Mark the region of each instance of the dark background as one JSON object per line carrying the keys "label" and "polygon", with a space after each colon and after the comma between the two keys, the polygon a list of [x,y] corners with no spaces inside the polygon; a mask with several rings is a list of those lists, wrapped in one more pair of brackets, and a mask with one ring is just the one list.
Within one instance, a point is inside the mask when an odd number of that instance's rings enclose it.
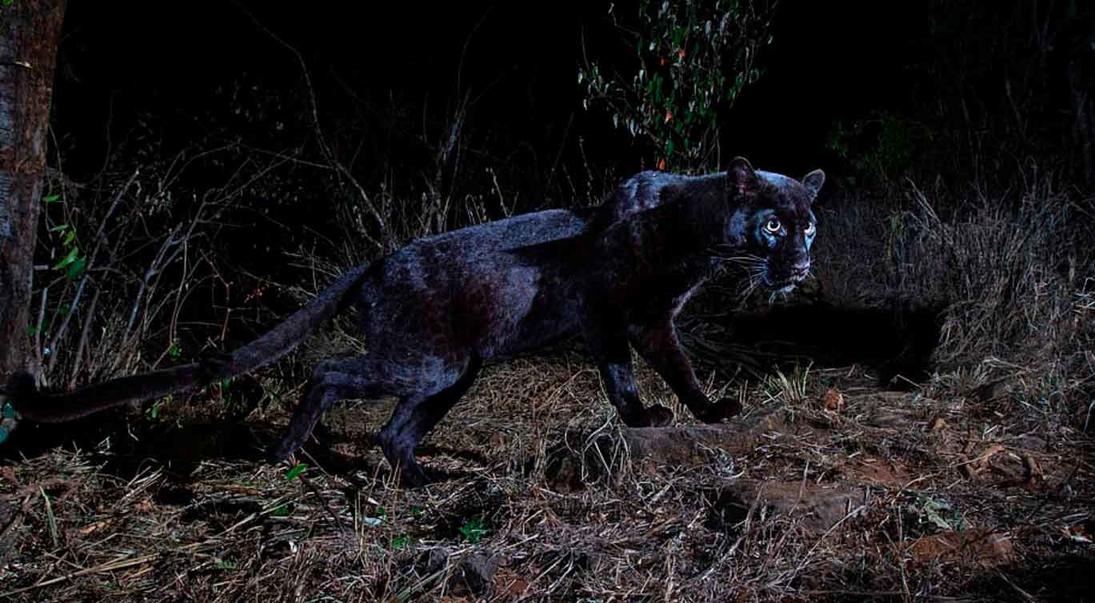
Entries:
{"label": "dark background", "polygon": [[[611,127],[606,114],[583,110],[576,72],[583,55],[626,69],[632,62],[627,45],[609,19],[607,2],[543,3],[462,2],[456,3],[231,2],[204,0],[182,3],[128,0],[106,3],[71,0],[67,14],[55,102],[55,126],[68,175],[78,180],[95,176],[111,152],[141,136],[169,150],[203,137],[232,138],[270,150],[310,144],[313,133],[308,113],[307,90],[294,56],[262,29],[268,29],[301,52],[310,70],[324,128],[337,132],[338,155],[352,158],[354,172],[367,184],[389,179],[407,186],[432,158],[457,101],[466,93],[474,97],[467,124],[469,146],[495,165],[519,167],[507,172],[511,186],[538,200],[561,193],[548,176],[557,159],[572,168],[584,160],[622,177],[650,165],[651,156]],[[983,71],[1003,70],[1012,56],[1037,52],[1022,40],[999,40],[998,30],[1026,13],[1009,2],[968,3],[945,12],[932,2],[825,2],[786,0],[779,3],[771,44],[762,55],[763,76],[723,118],[724,155],[744,154],[765,168],[796,173],[821,165],[831,170],[843,168],[825,145],[835,123],[867,118],[877,111],[906,111],[958,93],[956,75],[946,73],[945,59],[963,51],[953,45],[970,30],[986,37]],[[991,102],[1003,94],[1002,79],[979,83],[970,72],[970,92]],[[1046,86],[1065,107],[1068,95],[1059,81]],[[618,4],[615,13],[626,18],[635,8]]]}

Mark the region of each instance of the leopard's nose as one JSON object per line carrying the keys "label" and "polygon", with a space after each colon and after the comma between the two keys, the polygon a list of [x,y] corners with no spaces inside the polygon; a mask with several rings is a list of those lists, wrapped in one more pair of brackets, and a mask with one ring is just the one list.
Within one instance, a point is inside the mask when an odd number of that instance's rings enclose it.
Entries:
{"label": "leopard's nose", "polygon": [[802,280],[806,278],[810,269],[810,263],[808,260],[803,262],[796,262],[792,267],[791,276],[796,280]]}

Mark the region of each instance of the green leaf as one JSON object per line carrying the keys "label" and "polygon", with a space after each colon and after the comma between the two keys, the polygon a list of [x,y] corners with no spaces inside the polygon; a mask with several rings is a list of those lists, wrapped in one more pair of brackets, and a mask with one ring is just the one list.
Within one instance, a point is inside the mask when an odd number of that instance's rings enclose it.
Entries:
{"label": "green leaf", "polygon": [[79,279],[85,273],[87,265],[87,257],[80,257],[67,266],[66,275],[69,279],[74,281]]}
{"label": "green leaf", "polygon": [[410,538],[407,534],[402,534],[391,539],[391,549],[396,551],[405,549],[410,542]]}
{"label": "green leaf", "polygon": [[[50,194],[42,198],[43,203],[55,203],[61,201],[61,196],[58,194]],[[11,6],[11,0],[4,0],[6,6]]]}
{"label": "green leaf", "polygon": [[169,357],[176,360],[181,356],[181,346],[177,342],[173,342],[169,348],[168,353]]}
{"label": "green leaf", "polygon": [[285,517],[289,516],[291,512],[291,507],[287,504],[282,504],[272,510],[270,514],[275,517]]}
{"label": "green leaf", "polygon": [[72,263],[76,261],[79,256],[79,247],[74,247],[69,250],[65,257],[64,257],[53,266],[53,270],[60,270]]}
{"label": "green leaf", "polygon": [[477,544],[488,531],[481,516],[477,516],[466,521],[458,530],[470,544]]}
{"label": "green leaf", "polygon": [[285,481],[292,481],[298,478],[305,472],[308,467],[306,463],[298,463],[288,470],[285,476]]}

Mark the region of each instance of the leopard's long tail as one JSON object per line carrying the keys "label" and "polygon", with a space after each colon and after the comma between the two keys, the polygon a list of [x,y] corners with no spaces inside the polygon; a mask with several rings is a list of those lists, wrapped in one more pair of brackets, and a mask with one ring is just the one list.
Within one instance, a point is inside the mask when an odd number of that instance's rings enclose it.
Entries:
{"label": "leopard's long tail", "polygon": [[44,423],[63,422],[83,417],[127,403],[145,401],[204,386],[212,382],[248,372],[279,359],[289,352],[327,320],[346,308],[359,288],[368,268],[364,265],[348,271],[306,305],[263,335],[228,355],[213,357],[194,363],[111,380],[64,393],[41,392],[35,387],[33,378],[28,373],[17,373],[10,378],[2,396],[11,406],[20,419]]}

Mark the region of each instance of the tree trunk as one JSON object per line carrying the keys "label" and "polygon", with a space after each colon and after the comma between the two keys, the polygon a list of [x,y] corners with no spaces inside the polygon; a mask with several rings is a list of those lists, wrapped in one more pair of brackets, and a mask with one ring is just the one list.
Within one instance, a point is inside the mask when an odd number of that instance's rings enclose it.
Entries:
{"label": "tree trunk", "polygon": [[33,261],[47,143],[47,130],[57,48],[66,0],[15,0],[0,5],[0,376],[19,370],[34,370],[28,334]]}

